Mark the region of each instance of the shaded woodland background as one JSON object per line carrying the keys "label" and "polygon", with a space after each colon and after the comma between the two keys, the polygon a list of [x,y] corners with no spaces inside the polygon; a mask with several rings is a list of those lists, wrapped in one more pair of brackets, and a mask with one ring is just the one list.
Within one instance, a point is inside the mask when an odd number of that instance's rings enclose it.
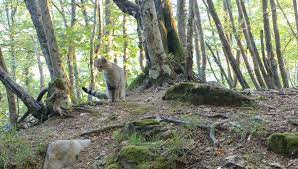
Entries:
{"label": "shaded woodland background", "polygon": [[[155,2],[156,9],[164,9],[162,3],[169,4],[164,12],[175,19],[172,23],[172,30],[166,25],[162,25],[170,21],[159,22],[159,29],[165,32],[167,37],[172,32],[177,33],[181,41],[167,41],[174,44],[164,44],[167,55],[177,68],[182,69],[182,74],[192,80],[203,82],[210,81],[216,81],[229,88],[242,89],[246,88],[257,89],[278,89],[298,86],[298,20],[296,0],[225,0],[189,1],[181,0],[175,1],[165,0]],[[48,5],[55,35],[65,73],[69,79],[73,103],[87,102],[88,96],[81,91],[81,87],[88,86],[100,91],[104,91],[104,82],[101,74],[94,70],[93,62],[96,57],[103,56],[116,63],[125,69],[128,85],[140,74],[145,71],[148,64],[146,57],[145,37],[141,35],[142,31],[135,18],[130,16],[131,10],[124,14],[115,3],[119,4],[118,0],[84,0],[76,1],[52,0]],[[8,0],[0,0],[0,45],[8,71],[13,80],[21,86],[31,95],[36,98],[42,88],[46,87],[51,78],[29,13],[24,1]],[[0,85],[0,107],[1,125],[6,124],[9,118],[9,108],[4,85]],[[16,104],[15,111],[20,117],[27,109],[19,98],[14,97]],[[171,46],[183,46],[178,62]]]}

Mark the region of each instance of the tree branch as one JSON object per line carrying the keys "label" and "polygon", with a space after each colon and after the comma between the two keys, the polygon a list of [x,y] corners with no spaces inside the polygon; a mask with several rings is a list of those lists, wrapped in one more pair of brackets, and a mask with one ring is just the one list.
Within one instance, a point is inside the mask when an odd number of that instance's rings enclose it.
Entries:
{"label": "tree branch", "polygon": [[140,11],[138,6],[134,3],[127,0],[113,0],[116,5],[118,6],[121,11],[128,14],[132,16],[138,20],[140,19]]}

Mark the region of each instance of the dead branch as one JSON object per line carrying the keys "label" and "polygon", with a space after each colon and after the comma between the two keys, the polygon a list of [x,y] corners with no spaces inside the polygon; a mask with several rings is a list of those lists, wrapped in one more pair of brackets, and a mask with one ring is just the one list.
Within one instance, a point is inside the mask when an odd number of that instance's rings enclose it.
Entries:
{"label": "dead branch", "polygon": [[117,128],[121,128],[125,125],[123,124],[114,124],[116,125],[112,125],[96,129],[81,133],[80,136],[84,136],[88,135],[95,134],[103,132],[110,130],[119,129]]}

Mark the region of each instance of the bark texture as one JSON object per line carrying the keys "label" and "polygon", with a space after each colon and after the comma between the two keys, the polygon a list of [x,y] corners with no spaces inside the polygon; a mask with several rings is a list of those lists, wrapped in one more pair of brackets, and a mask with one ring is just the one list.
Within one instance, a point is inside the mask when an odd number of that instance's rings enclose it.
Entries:
{"label": "bark texture", "polygon": [[161,35],[159,28],[157,17],[154,0],[141,0],[139,1],[141,8],[141,17],[142,25],[144,29],[144,33],[149,56],[149,77],[156,80],[157,79],[165,75],[168,76],[172,76],[173,73],[170,67],[167,56],[164,50]]}
{"label": "bark texture", "polygon": [[282,55],[281,49],[280,38],[279,30],[277,20],[278,20],[277,15],[276,4],[275,0],[270,0],[272,15],[273,28],[274,32],[276,49],[276,54],[278,61],[279,68],[283,83],[283,87],[288,88],[289,88],[289,84],[288,77],[285,65],[284,59]]}
{"label": "bark texture", "polygon": [[[8,103],[9,111],[9,115],[10,125],[11,127],[15,127],[17,123],[18,116],[16,100],[16,96],[14,95],[12,91],[10,91],[10,88],[5,86],[6,87],[6,91]],[[2,67],[3,70],[7,73],[8,73],[8,71],[7,67],[5,63],[4,56],[3,56],[1,48],[0,49],[0,68]]]}

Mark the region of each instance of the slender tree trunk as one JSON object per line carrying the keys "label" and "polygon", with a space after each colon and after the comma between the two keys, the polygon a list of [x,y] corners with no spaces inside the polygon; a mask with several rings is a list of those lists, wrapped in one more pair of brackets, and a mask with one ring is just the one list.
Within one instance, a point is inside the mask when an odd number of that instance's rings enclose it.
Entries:
{"label": "slender tree trunk", "polygon": [[105,53],[108,55],[106,56],[111,56],[113,57],[113,61],[116,57],[117,56],[114,56],[111,49],[112,45],[112,30],[111,32],[112,27],[111,12],[111,6],[112,8],[111,0],[105,0],[105,28],[104,35],[108,38],[108,42],[106,46],[105,47]]}
{"label": "slender tree trunk", "polygon": [[[92,34],[90,38],[90,44],[89,58],[90,74],[90,78],[91,80],[89,88],[92,90],[95,89],[95,81],[94,64],[94,40],[96,32],[96,27],[97,19],[96,19],[99,0],[95,0],[95,3],[93,17]],[[88,95],[88,100],[90,101],[92,100],[92,96]]]}
{"label": "slender tree trunk", "polygon": [[97,23],[98,21],[97,28],[97,43],[96,47],[94,51],[96,55],[98,54],[100,49],[102,45],[102,37],[104,33],[103,32],[103,21],[102,23],[103,17],[102,19],[103,15],[103,7],[102,0],[98,0],[97,13],[97,19],[98,17]]}
{"label": "slender tree trunk", "polygon": [[231,8],[228,5],[227,7],[227,13],[228,13],[232,28],[234,36],[237,42],[238,47],[244,61],[245,65],[247,69],[251,79],[256,89],[259,90],[261,88],[256,79],[254,75],[254,72],[252,68],[251,67],[246,54],[240,38],[238,34],[238,32],[235,25],[234,19],[233,17]]}
{"label": "slender tree trunk", "polygon": [[269,61],[267,57],[266,56],[265,51],[264,38],[264,34],[263,30],[260,30],[260,36],[261,44],[261,48],[262,56],[264,64],[265,67],[267,72],[268,72],[268,75],[272,76],[272,75],[269,65]]}
{"label": "slender tree trunk", "polygon": [[9,31],[9,35],[10,39],[12,42],[10,46],[11,57],[12,59],[12,63],[11,65],[12,69],[11,71],[13,79],[16,81],[16,49],[14,41],[15,41],[15,15],[17,11],[17,6],[10,4],[10,6],[6,5],[5,8],[7,20],[7,23]]}
{"label": "slender tree trunk", "polygon": [[122,29],[123,31],[123,37],[124,41],[123,46],[123,67],[125,78],[126,80],[127,74],[126,66],[127,58],[127,47],[128,45],[127,40],[127,36],[126,21],[126,15],[124,12],[123,17]]}
{"label": "slender tree trunk", "polygon": [[[256,76],[256,77],[261,88],[266,88],[266,85],[270,88],[271,85],[272,87],[272,82],[267,75],[266,71],[260,58],[258,50],[255,42],[254,37],[251,31],[251,27],[248,15],[246,11],[246,9],[245,5],[242,0],[236,0],[237,4],[239,20],[241,20],[241,24],[243,33],[245,37],[246,42],[250,53],[253,59],[254,69]],[[265,80],[265,82],[264,83],[263,77]]]}
{"label": "slender tree trunk", "polygon": [[140,0],[139,3],[140,3],[141,11],[141,19],[144,30],[145,40],[146,38],[146,43],[148,51],[149,59],[149,77],[155,80],[169,76],[170,76],[174,75],[170,67],[168,59],[163,47],[163,44],[160,31],[159,28],[157,17],[154,0]]}
{"label": "slender tree trunk", "polygon": [[280,71],[283,83],[283,87],[288,88],[289,88],[289,84],[288,77],[284,61],[281,50],[280,37],[278,25],[277,20],[278,19],[277,16],[275,0],[270,0],[272,15],[273,28],[274,32],[276,48],[276,54],[278,61]]}
{"label": "slender tree trunk", "polygon": [[176,16],[178,20],[178,31],[179,37],[181,41],[182,45],[183,43],[184,48],[186,48],[186,10],[185,8],[186,4],[186,0],[178,0],[177,3],[177,11]]}
{"label": "slender tree trunk", "polygon": [[[73,102],[76,102],[75,93],[75,89],[79,88],[76,86],[75,85],[75,78],[74,74],[75,72],[74,67],[75,60],[74,62],[75,54],[75,49],[73,44],[73,40],[71,39],[69,39],[69,44],[67,56],[68,70],[70,85],[70,90],[72,94],[73,98],[72,99]],[[75,0],[71,0],[71,21],[70,28],[72,31],[75,24],[76,16],[76,2]],[[66,29],[69,27],[66,25],[67,26]]]}
{"label": "slender tree trunk", "polygon": [[194,21],[193,23],[194,17],[194,1],[189,1],[189,14],[188,18],[187,33],[187,54],[185,60],[186,66],[185,71],[186,69],[186,75],[189,80],[192,80],[193,78],[193,69],[192,71],[193,65],[193,35]]}
{"label": "slender tree trunk", "polygon": [[200,52],[199,39],[199,35],[197,27],[195,25],[194,30],[195,38],[194,36],[195,47],[194,45],[195,50],[196,60],[197,68],[197,72],[199,76],[200,79],[203,79],[201,73],[201,58],[202,60]]}
{"label": "slender tree trunk", "polygon": [[211,62],[209,57],[207,57],[208,63],[213,75],[218,83],[219,81],[220,83],[220,81],[216,74],[214,70]]}
{"label": "slender tree trunk", "polygon": [[239,64],[238,66],[234,57],[230,46],[222,28],[223,28],[218,16],[215,10],[214,4],[213,4],[212,0],[207,0],[208,8],[209,6],[209,11],[214,21],[222,43],[224,52],[226,57],[228,58],[235,73],[243,89],[248,88],[250,87],[244,78],[242,72],[240,71]]}
{"label": "slender tree trunk", "polygon": [[[278,6],[287,22],[288,25],[292,33],[295,37],[298,43],[298,30],[297,28],[297,33],[295,33],[295,32],[287,16],[287,15],[281,6],[281,3],[280,5],[279,0],[276,0]],[[298,19],[298,14],[297,16],[297,21]],[[292,0],[295,1],[297,0]],[[294,4],[293,5],[294,7]]]}
{"label": "slender tree trunk", "polygon": [[85,3],[88,1],[86,0],[80,0],[81,4],[81,8],[85,23],[85,24],[88,28],[89,24],[88,17],[86,10]]}
{"label": "slender tree trunk", "polygon": [[270,26],[269,22],[268,9],[268,0],[262,0],[263,10],[264,29],[265,35],[265,39],[266,45],[267,55],[270,59],[270,67],[273,77],[275,86],[280,89],[281,87],[280,81],[278,75],[277,69],[277,65],[273,51],[271,41]]}
{"label": "slender tree trunk", "polygon": [[[6,87],[6,91],[8,103],[9,109],[9,116],[10,126],[12,127],[16,127],[18,116],[16,100],[16,96],[12,93],[8,87]],[[1,48],[0,49],[0,68],[2,67],[5,72],[8,73],[8,70],[6,65],[4,59]]]}
{"label": "slender tree trunk", "polygon": [[[215,54],[210,45],[209,46],[207,42],[206,45],[210,51],[211,52],[211,56],[212,56],[214,61],[218,66],[222,75],[225,79],[227,82],[229,86],[229,88],[232,88],[232,83],[231,79],[229,79],[219,59],[220,58],[217,58]],[[210,65],[211,67],[211,62]]]}
{"label": "slender tree trunk", "polygon": [[293,1],[293,5],[295,17],[296,29],[296,38],[298,35],[298,12],[297,1],[295,0],[291,0]]}
{"label": "slender tree trunk", "polygon": [[197,1],[195,1],[194,8],[195,6],[194,12],[195,10],[195,16],[196,24],[198,31],[200,42],[201,51],[202,55],[202,61],[201,72],[200,74],[203,82],[206,82],[206,62],[207,58],[205,46],[204,33],[203,29],[202,24],[200,13],[200,12]]}
{"label": "slender tree trunk", "polygon": [[[240,56],[241,58],[241,53],[239,49],[237,49],[236,54],[236,59],[237,65],[241,65],[241,59]],[[236,75],[234,72],[233,76],[233,80],[232,87],[235,88],[237,87],[237,84],[238,80]]]}
{"label": "slender tree trunk", "polygon": [[141,68],[141,69],[144,73],[145,70],[144,61],[144,48],[145,44],[144,43],[144,39],[142,31],[141,24],[138,22],[137,26],[138,38],[139,55],[138,60],[139,58],[139,64]]}
{"label": "slender tree trunk", "polygon": [[34,40],[33,35],[32,38],[35,54],[37,59],[38,69],[39,69],[40,81],[40,90],[44,88],[45,87],[44,80],[43,66],[41,60],[39,51],[37,42]]}
{"label": "slender tree trunk", "polygon": [[[231,49],[232,47],[232,35],[229,30],[230,29],[230,25],[228,21],[229,19],[228,20],[228,15],[227,8],[229,7],[231,8],[230,4],[230,0],[223,0],[224,14],[224,20],[223,25],[224,23],[223,30],[225,31],[225,34],[227,38],[229,45],[230,43]],[[228,78],[229,76],[230,81],[233,81],[232,73],[230,63],[227,57],[225,57],[227,70]],[[225,28],[226,26],[226,29],[224,29]]]}

